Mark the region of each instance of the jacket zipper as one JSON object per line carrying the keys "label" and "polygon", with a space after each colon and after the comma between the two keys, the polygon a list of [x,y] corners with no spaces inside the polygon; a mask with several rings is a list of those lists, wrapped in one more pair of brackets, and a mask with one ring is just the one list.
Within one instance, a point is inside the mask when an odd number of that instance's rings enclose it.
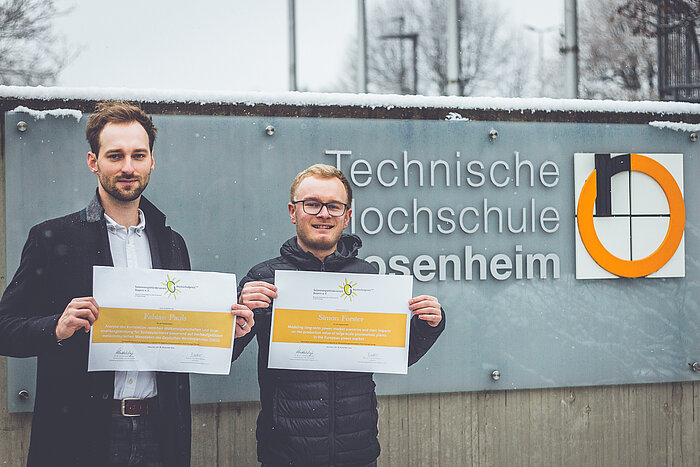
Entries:
{"label": "jacket zipper", "polygon": [[[329,376],[329,397],[328,401],[329,405],[329,466],[332,467],[334,462],[335,440],[334,432],[335,428],[335,381],[336,380],[334,372],[328,372]],[[325,273],[325,263],[323,260],[321,263],[320,271]]]}
{"label": "jacket zipper", "polygon": [[334,450],[335,438],[334,434],[335,404],[335,380],[336,380],[334,372],[329,372],[329,437],[330,441],[329,446],[330,450],[329,455],[330,453],[329,464],[332,466],[334,463]]}

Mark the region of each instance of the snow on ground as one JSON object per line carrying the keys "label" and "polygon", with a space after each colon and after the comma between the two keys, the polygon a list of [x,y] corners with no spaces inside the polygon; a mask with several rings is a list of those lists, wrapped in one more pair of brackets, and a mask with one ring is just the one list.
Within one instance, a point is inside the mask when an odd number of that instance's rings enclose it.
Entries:
{"label": "snow on ground", "polygon": [[172,102],[214,104],[277,105],[310,106],[353,106],[375,108],[432,108],[518,111],[522,113],[540,111],[550,112],[557,111],[633,113],[700,114],[700,104],[677,102],[593,100],[573,99],[474,97],[440,96],[418,96],[370,94],[312,93],[293,92],[277,93],[239,93],[224,91],[170,90],[158,89],[94,88],[0,86],[0,98],[36,99],[41,100],[87,100],[120,99],[135,101],[159,103]]}

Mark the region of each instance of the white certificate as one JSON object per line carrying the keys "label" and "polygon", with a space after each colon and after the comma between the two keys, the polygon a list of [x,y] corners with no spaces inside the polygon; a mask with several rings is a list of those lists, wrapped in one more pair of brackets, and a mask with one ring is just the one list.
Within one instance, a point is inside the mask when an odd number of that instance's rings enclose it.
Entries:
{"label": "white certificate", "polygon": [[229,374],[234,338],[234,317],[231,313],[231,306],[237,302],[237,282],[234,274],[172,270],[124,268],[93,266],[93,295],[99,307],[99,317],[91,328],[88,371],[156,371],[213,374]]}
{"label": "white certificate", "polygon": [[354,371],[407,374],[409,333],[411,313],[407,305],[412,293],[412,276],[288,271],[275,271],[275,282],[278,298],[274,299],[268,366],[274,368],[337,371]]}

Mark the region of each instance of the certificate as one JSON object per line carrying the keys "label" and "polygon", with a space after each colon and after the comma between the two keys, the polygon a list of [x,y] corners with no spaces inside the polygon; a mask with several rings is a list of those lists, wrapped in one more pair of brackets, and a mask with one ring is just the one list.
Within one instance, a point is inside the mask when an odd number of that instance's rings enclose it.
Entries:
{"label": "certificate", "polygon": [[235,321],[230,308],[237,300],[237,282],[234,274],[172,270],[125,268],[93,266],[93,295],[99,307],[99,316],[91,328],[88,367],[88,371],[148,371],[187,372],[209,374],[229,374],[233,347]]}
{"label": "certificate", "polygon": [[412,276],[286,271],[275,271],[275,282],[278,297],[274,300],[268,366],[274,368],[337,371],[354,371],[407,374],[409,331],[411,313],[407,305],[412,293]]}

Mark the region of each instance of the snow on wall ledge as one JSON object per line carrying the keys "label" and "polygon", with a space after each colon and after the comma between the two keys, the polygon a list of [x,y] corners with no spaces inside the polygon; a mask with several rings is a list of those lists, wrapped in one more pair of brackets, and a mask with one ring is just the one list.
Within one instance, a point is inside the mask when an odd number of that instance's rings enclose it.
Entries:
{"label": "snow on wall ledge", "polygon": [[24,106],[16,106],[18,107],[8,112],[11,113],[19,112],[26,113],[34,117],[35,120],[41,120],[45,119],[49,115],[56,117],[72,117],[79,121],[82,117],[82,113],[78,110],[70,109],[64,109],[44,110],[40,111],[28,108]]}
{"label": "snow on wall ledge", "polygon": [[155,89],[43,87],[0,86],[0,98],[47,100],[87,100],[120,99],[142,102],[157,103],[234,104],[251,105],[332,106],[349,106],[375,108],[431,108],[464,109],[534,112],[599,112],[622,113],[700,114],[700,104],[677,102],[593,100],[573,99],[479,97],[437,96],[414,96],[379,94],[304,93],[300,92],[270,93],[239,93],[224,91],[173,90]]}
{"label": "snow on wall ledge", "polygon": [[692,132],[700,132],[700,124],[690,124],[682,122],[656,121],[653,121],[648,123],[650,126],[661,129],[670,129],[675,131]]}

